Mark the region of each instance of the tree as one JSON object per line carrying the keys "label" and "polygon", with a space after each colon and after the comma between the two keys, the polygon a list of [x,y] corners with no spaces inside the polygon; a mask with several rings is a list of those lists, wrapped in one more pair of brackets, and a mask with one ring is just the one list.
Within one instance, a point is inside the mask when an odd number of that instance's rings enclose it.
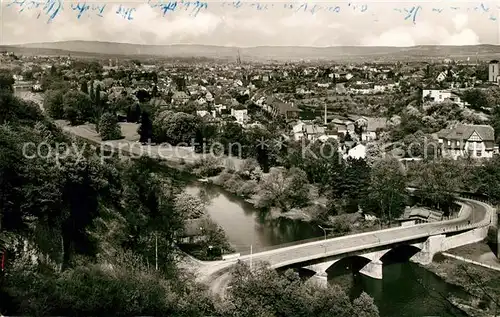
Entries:
{"label": "tree", "polygon": [[465,90],[463,94],[463,100],[470,104],[472,109],[480,110],[480,111],[488,108],[491,106],[489,103],[487,95],[481,90],[479,89],[472,89],[468,90]]}
{"label": "tree", "polygon": [[50,69],[50,75],[53,76],[57,76],[58,72],[58,71],[55,65],[52,65]]}
{"label": "tree", "polygon": [[153,122],[153,137],[156,142],[167,142],[173,145],[177,145],[180,143],[191,144],[196,134],[197,129],[200,123],[200,119],[196,116],[180,112],[175,113],[167,112],[162,115],[161,114],[156,116]]}
{"label": "tree", "polygon": [[337,194],[339,194],[339,189],[341,195],[344,199],[345,211],[350,213],[357,212],[360,204],[367,196],[370,183],[370,168],[364,159],[348,159],[342,172],[342,182],[334,185],[338,187]]}
{"label": "tree", "polygon": [[500,105],[497,105],[493,107],[492,112],[490,119],[490,123],[491,125],[494,129],[496,138],[496,142],[497,144],[500,143]]}
{"label": "tree", "polygon": [[366,160],[368,165],[371,166],[377,161],[382,158],[382,156],[386,153],[382,153],[383,148],[382,150],[380,146],[380,145],[374,142],[370,142],[366,144]]}
{"label": "tree", "polygon": [[81,86],[81,90],[80,88],[81,92],[82,92],[86,94],[90,93],[89,92],[88,84],[86,80],[82,81]]}
{"label": "tree", "polygon": [[94,102],[95,98],[95,93],[94,89],[95,89],[94,85],[94,81],[92,80],[90,81],[89,92],[89,96],[92,102]]}
{"label": "tree", "polygon": [[363,208],[366,211],[371,211],[385,219],[391,220],[397,218],[403,213],[406,202],[406,178],[400,162],[396,158],[387,157],[375,163],[372,168],[371,179],[368,196]]}
{"label": "tree", "polygon": [[298,168],[291,168],[287,173],[287,186],[285,194],[288,198],[288,201],[290,208],[303,207],[310,202],[310,190],[308,182],[306,173]]}
{"label": "tree", "polygon": [[354,315],[352,316],[361,317],[370,317],[379,315],[379,312],[377,307],[374,302],[373,298],[370,297],[367,293],[363,292],[362,292],[360,296],[356,299],[353,302]]}
{"label": "tree", "polygon": [[186,193],[179,193],[175,198],[174,203],[174,207],[179,214],[183,215],[186,219],[190,219],[199,218],[205,214],[205,205],[203,201],[197,197]]}
{"label": "tree", "polygon": [[487,195],[493,202],[500,202],[500,158],[497,156],[490,160],[486,161],[481,165],[475,168],[472,173],[472,177],[469,183],[474,183],[473,191]]}
{"label": "tree", "polygon": [[[184,228],[184,222],[187,217],[183,210],[176,208],[176,197],[180,194],[178,189],[172,182],[171,177],[163,181],[154,171],[156,164],[154,160],[144,156],[128,164],[123,175],[124,187],[123,192],[124,208],[122,214],[126,221],[125,236],[124,244],[145,258],[149,258],[152,264],[156,254],[155,245],[158,240],[158,251],[160,267],[164,273],[173,269],[172,265],[175,253],[175,241]],[[188,209],[189,213],[193,211]]]}
{"label": "tree", "polygon": [[291,170],[285,171],[278,169],[271,169],[270,173],[260,182],[258,190],[259,201],[257,202],[257,206],[263,208],[276,206],[287,212],[291,208],[298,207],[302,207],[306,205],[310,202],[309,188],[305,172],[297,168],[292,168]]}
{"label": "tree", "polygon": [[239,173],[248,177],[252,175],[259,167],[259,164],[256,159],[250,158],[244,160],[239,169]]}
{"label": "tree", "polygon": [[44,107],[50,116],[55,119],[63,119],[65,116],[63,101],[63,97],[65,92],[62,90],[48,90],[45,94],[43,103]]}
{"label": "tree", "polygon": [[142,89],[141,89],[136,92],[136,96],[138,99],[140,103],[142,103],[149,102],[151,99],[151,95],[146,90]]}
{"label": "tree", "polygon": [[101,95],[101,88],[99,83],[95,89],[95,97],[94,95],[95,101],[94,100],[96,108],[97,109],[102,112]]}
{"label": "tree", "polygon": [[93,111],[92,102],[88,95],[78,91],[71,90],[64,94],[62,99],[65,116],[70,122],[73,125],[84,123],[84,122],[93,118]]}
{"label": "tree", "polygon": [[127,110],[127,122],[138,122],[138,121],[141,117],[141,108],[139,104],[135,103],[135,104],[130,105]]}
{"label": "tree", "polygon": [[13,86],[15,82],[15,81],[11,73],[5,70],[1,70],[0,73],[0,90],[6,90],[13,91]]}
{"label": "tree", "polygon": [[178,91],[185,91],[186,89],[186,79],[184,77],[178,76],[174,78],[174,81],[176,85]]}
{"label": "tree", "polygon": [[[245,158],[251,157],[256,158],[262,170],[266,173],[268,172],[270,167],[278,165],[279,158],[285,154],[285,142],[277,142],[281,140],[281,135],[277,132],[271,132],[268,128],[254,127],[253,128],[245,129],[244,138],[235,142],[242,145],[242,151],[241,156]],[[235,156],[235,150],[233,146],[232,153]]]}
{"label": "tree", "polygon": [[113,111],[125,114],[128,112],[131,107],[135,105],[135,103],[134,99],[130,96],[121,96],[115,99],[115,101],[111,108],[112,108]]}
{"label": "tree", "polygon": [[141,119],[141,124],[139,128],[138,132],[140,136],[140,140],[138,140],[142,143],[147,143],[151,141],[153,133],[153,127],[151,119],[150,120],[149,115],[145,110],[142,114]]}
{"label": "tree", "polygon": [[425,161],[412,167],[409,173],[413,184],[418,188],[416,194],[421,198],[422,202],[430,207],[441,209],[447,214],[450,210],[449,209],[452,205],[455,198],[455,192],[460,190],[465,174],[461,162],[450,159],[443,159],[439,161]]}
{"label": "tree", "polygon": [[121,130],[119,126],[115,115],[110,113],[104,113],[101,117],[99,124],[99,133],[103,141],[112,140],[117,140],[122,138]]}
{"label": "tree", "polygon": [[232,122],[226,122],[222,128],[219,134],[219,141],[224,147],[225,153],[227,154],[231,153],[236,156],[241,156],[241,153],[235,153],[238,145],[242,147],[242,140],[244,140],[244,135],[242,127],[238,123]]}
{"label": "tree", "polygon": [[[203,228],[203,232],[206,238],[202,243],[202,249],[206,250],[213,249],[218,249],[222,254],[227,251],[234,252],[234,251],[229,243],[225,233],[223,229],[213,221],[209,218],[204,218],[201,223],[201,227]],[[210,258],[209,254],[206,255]]]}

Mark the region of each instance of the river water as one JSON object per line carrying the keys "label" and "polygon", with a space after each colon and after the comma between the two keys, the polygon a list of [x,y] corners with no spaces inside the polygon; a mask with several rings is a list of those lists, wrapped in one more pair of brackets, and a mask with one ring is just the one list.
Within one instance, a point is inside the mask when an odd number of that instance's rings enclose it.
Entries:
{"label": "river water", "polygon": [[[347,268],[329,272],[329,283],[341,285],[352,298],[358,297],[363,291],[373,297],[382,317],[411,317],[438,316],[443,317],[468,316],[452,306],[448,299],[452,296],[462,298],[468,296],[460,288],[447,284],[440,278],[416,264],[407,261],[401,263],[396,262],[383,266],[383,280],[376,280],[357,273],[353,273]],[[207,202],[207,210],[212,219],[220,225],[225,231],[229,241],[235,250],[243,254],[249,253],[252,245],[253,253],[274,248],[285,245],[291,245],[305,239],[313,240],[321,239],[323,232],[318,228],[313,227],[307,223],[288,220],[270,221],[251,205],[243,200],[228,193],[218,187],[204,184],[197,184],[186,187],[190,194],[198,195]]]}

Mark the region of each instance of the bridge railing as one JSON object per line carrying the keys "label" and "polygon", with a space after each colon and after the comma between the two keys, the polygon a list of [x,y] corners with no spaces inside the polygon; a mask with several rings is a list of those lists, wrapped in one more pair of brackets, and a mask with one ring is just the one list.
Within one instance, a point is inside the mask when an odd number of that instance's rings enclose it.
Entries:
{"label": "bridge railing", "polygon": [[[311,238],[298,240],[281,244],[268,246],[259,246],[253,245],[253,253],[269,251],[308,243],[324,241],[325,239],[324,234],[319,235],[319,236]],[[379,232],[380,230],[365,230],[362,231],[351,233],[347,235],[341,233],[328,235],[327,240],[350,236],[354,235],[365,234],[372,234],[375,232]],[[250,246],[241,244],[236,246],[242,246],[245,248],[237,250],[243,255],[250,255]],[[401,226],[394,223],[389,227],[385,226],[382,230],[397,229],[401,229]]]}
{"label": "bridge railing", "polygon": [[[437,222],[418,224],[411,226],[402,227],[402,226],[375,231],[364,232],[345,236],[328,238],[327,241],[335,239],[339,244],[344,239],[348,239],[354,236],[368,236],[383,232],[399,231],[414,228],[423,229],[423,233],[410,237],[405,237],[405,239],[418,239],[428,236],[448,233],[464,231],[482,227],[489,226],[491,222],[491,217],[488,216],[487,210],[485,210],[485,216],[479,221],[470,221],[473,212],[472,208],[467,202],[468,197],[461,200],[461,209],[458,218]],[[260,250],[253,253],[270,252],[276,249],[294,249],[294,247],[309,245],[316,246],[325,240],[320,237],[315,239],[315,241],[298,241],[290,246],[279,245],[265,250]],[[382,245],[388,241],[380,241],[377,246]],[[486,209],[492,206],[482,206]]]}

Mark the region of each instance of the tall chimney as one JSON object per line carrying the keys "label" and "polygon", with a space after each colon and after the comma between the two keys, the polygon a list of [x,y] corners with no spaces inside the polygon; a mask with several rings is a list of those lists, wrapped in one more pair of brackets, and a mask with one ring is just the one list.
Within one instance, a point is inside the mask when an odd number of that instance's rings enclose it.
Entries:
{"label": "tall chimney", "polygon": [[327,104],[325,104],[325,108],[324,119],[324,123],[326,127],[327,124]]}

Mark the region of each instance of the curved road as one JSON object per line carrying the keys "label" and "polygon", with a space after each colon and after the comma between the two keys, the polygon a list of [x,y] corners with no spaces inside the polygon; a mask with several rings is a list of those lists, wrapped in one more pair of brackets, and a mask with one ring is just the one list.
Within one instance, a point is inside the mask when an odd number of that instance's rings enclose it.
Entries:
{"label": "curved road", "polygon": [[286,247],[239,257],[233,260],[224,261],[204,262],[198,271],[199,280],[208,284],[213,292],[223,296],[231,277],[230,271],[232,266],[239,260],[246,263],[250,263],[250,258],[253,263],[266,262],[274,269],[288,265],[340,254],[372,248],[421,238],[425,238],[433,235],[463,231],[490,225],[494,209],[488,204],[474,200],[461,198],[458,202],[462,207],[458,218],[439,222],[421,224],[405,227],[399,227],[323,240]]}

